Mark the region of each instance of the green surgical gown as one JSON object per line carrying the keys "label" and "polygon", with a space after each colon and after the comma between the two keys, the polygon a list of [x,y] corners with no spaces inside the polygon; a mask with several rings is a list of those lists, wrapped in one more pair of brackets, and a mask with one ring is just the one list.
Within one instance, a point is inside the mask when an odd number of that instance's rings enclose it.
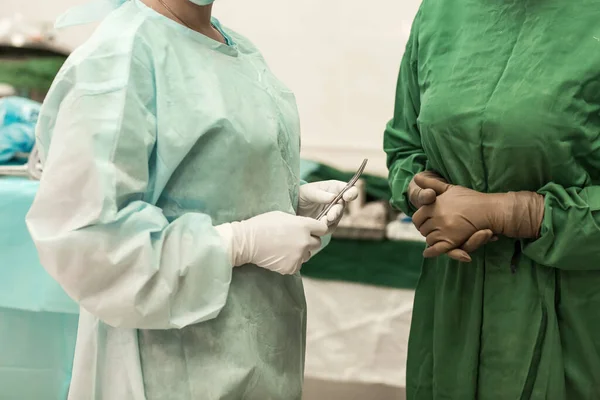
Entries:
{"label": "green surgical gown", "polygon": [[[452,0],[442,1],[424,0],[415,20],[399,73],[394,116],[386,130],[384,144],[387,155],[394,206],[413,213],[405,192],[413,175],[427,169],[437,171],[452,183],[489,193],[526,190],[545,195],[545,214],[539,240],[517,241],[504,238],[477,251],[471,264],[462,264],[445,257],[425,260],[416,293],[408,355],[407,388],[408,399],[502,400],[529,399],[600,399],[600,0],[525,0]],[[516,265],[516,273],[511,273],[511,263]]]}

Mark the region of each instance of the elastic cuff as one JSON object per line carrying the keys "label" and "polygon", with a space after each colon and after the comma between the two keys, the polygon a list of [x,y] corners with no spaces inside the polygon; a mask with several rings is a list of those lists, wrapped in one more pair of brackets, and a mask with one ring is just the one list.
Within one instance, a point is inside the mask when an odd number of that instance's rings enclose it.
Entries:
{"label": "elastic cuff", "polygon": [[223,244],[226,250],[226,253],[229,257],[230,262],[232,266],[236,266],[233,251],[233,231],[232,227],[230,223],[226,223],[214,227],[222,238]]}

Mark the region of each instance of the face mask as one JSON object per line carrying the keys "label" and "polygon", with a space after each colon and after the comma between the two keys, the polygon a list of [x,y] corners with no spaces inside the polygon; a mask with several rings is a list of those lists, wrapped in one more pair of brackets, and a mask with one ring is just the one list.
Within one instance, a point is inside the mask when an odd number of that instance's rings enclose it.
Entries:
{"label": "face mask", "polygon": [[202,6],[213,4],[214,0],[188,0],[191,2],[197,5]]}

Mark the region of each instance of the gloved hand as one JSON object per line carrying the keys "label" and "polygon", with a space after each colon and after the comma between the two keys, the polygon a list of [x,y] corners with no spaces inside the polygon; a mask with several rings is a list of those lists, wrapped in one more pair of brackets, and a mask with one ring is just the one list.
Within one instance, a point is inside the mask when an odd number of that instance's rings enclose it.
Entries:
{"label": "gloved hand", "polygon": [[438,194],[433,189],[429,188],[421,188],[415,181],[415,177],[419,176],[424,179],[431,180],[436,180],[445,183],[447,183],[443,178],[436,173],[432,171],[425,171],[418,174],[410,181],[408,189],[408,197],[410,202],[417,210],[424,205],[429,205],[434,203]]}
{"label": "gloved hand", "polygon": [[[331,180],[310,183],[300,186],[299,193],[299,198],[298,215],[311,218],[316,218],[320,213],[345,187],[346,183],[341,181]],[[344,213],[346,203],[356,199],[359,193],[357,187],[353,187],[344,193],[342,201],[331,208],[331,209],[324,218],[330,228],[329,231],[335,230]]]}
{"label": "gloved hand", "polygon": [[321,237],[327,233],[328,227],[324,221],[318,221],[314,219],[296,216],[277,211],[262,214],[244,221],[224,224],[215,227],[227,245],[232,265],[237,266],[252,264],[285,275],[295,274],[301,267],[321,246]]}
{"label": "gloved hand", "polygon": [[[415,208],[419,209],[423,206],[435,203],[438,194],[442,195],[449,186],[445,180],[436,173],[432,171],[425,171],[416,175],[409,184],[408,193],[409,200]],[[492,231],[488,229],[484,229],[476,232],[459,248],[455,248],[446,253],[449,257],[462,262],[471,262],[472,260],[468,253],[472,252],[491,241],[496,241],[497,237],[493,235]],[[418,185],[415,180],[418,180],[423,186]],[[438,189],[439,193],[434,190],[432,186]]]}
{"label": "gloved hand", "polygon": [[463,245],[478,231],[490,230],[496,235],[502,235],[513,238],[538,238],[544,214],[544,197],[534,192],[513,192],[497,194],[486,194],[462,187],[451,185],[438,181],[429,180],[416,176],[415,183],[423,189],[433,189],[438,195],[434,204],[421,207],[413,217],[413,222],[422,235],[426,236],[429,247],[424,252],[424,257],[435,257],[448,252]]}

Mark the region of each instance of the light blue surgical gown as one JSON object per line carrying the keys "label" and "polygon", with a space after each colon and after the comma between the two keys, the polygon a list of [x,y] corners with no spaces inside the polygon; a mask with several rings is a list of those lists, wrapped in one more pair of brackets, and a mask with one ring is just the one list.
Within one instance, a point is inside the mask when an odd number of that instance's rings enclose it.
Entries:
{"label": "light blue surgical gown", "polygon": [[58,75],[41,110],[37,135],[45,167],[40,190],[28,217],[28,225],[45,268],[82,307],[69,399],[76,400],[101,399],[111,400],[220,399],[289,400],[300,399],[303,380],[306,314],[301,276],[284,276],[250,265],[232,269],[222,241],[213,226],[276,210],[294,214],[299,184],[299,122],[294,95],[273,76],[259,52],[247,39],[214,23],[228,39],[229,45],[220,44],[171,20],[135,0],[127,2],[105,19],[92,37],[72,54]]}

